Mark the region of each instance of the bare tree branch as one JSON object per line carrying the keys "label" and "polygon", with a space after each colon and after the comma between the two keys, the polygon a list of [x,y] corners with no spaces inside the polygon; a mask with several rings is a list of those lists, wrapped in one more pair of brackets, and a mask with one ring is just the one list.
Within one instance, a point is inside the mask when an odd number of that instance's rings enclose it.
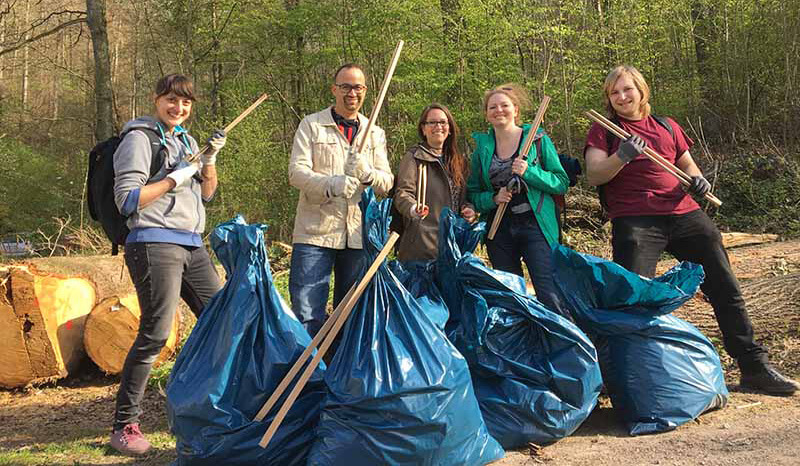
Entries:
{"label": "bare tree branch", "polygon": [[86,17],[78,18],[60,24],[49,30],[26,39],[20,40],[15,44],[7,48],[0,50],[0,56],[5,55],[21,48],[28,44],[49,36],[61,30],[74,25],[81,24],[86,22]]}

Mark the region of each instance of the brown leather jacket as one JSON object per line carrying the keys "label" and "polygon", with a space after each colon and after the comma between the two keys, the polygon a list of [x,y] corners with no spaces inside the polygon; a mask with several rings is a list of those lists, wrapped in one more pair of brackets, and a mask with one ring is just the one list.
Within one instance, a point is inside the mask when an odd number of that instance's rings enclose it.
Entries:
{"label": "brown leather jacket", "polygon": [[[458,214],[466,201],[466,187],[462,187],[454,200],[449,173],[440,161],[440,157],[430,152],[421,144],[417,144],[407,151],[399,166],[396,178],[394,201],[398,211],[403,215],[404,232],[399,241],[398,250],[398,259],[402,261],[435,259],[438,254],[438,233],[440,213],[444,207],[448,207]],[[419,164],[425,164],[427,168],[427,181],[426,202],[429,207],[429,214],[423,219],[411,219],[410,210],[417,203],[416,194]]]}

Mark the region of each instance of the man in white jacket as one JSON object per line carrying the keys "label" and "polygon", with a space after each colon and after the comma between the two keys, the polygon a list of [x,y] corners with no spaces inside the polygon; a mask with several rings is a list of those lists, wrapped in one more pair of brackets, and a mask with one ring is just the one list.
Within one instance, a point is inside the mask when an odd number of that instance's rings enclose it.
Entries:
{"label": "man in white jacket", "polygon": [[[304,118],[296,131],[289,167],[289,183],[300,190],[293,234],[293,246],[289,286],[293,311],[312,336],[318,332],[326,318],[325,310],[329,293],[331,270],[334,274],[334,308],[340,302],[363,270],[360,250],[362,246],[361,213],[358,203],[364,188],[371,186],[377,195],[386,195],[393,185],[393,178],[387,156],[385,132],[374,124],[369,134],[364,134],[369,119],[359,113],[367,90],[365,75],[359,65],[345,64],[336,71],[331,89],[335,99],[334,105]],[[357,149],[365,138],[364,150],[358,154]]]}

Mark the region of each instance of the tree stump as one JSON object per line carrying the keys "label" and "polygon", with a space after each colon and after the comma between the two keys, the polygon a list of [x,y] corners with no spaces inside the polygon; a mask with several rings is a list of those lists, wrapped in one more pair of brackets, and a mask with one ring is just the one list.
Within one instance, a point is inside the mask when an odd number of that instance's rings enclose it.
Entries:
{"label": "tree stump", "polygon": [[19,387],[34,383],[41,383],[65,377],[71,371],[76,369],[84,355],[83,332],[85,321],[96,300],[95,286],[86,279],[37,272],[24,266],[12,266],[0,270],[0,386],[11,388]]}
{"label": "tree stump", "polygon": [[[135,293],[128,293],[119,298],[115,296],[107,298],[97,304],[91,312],[85,324],[83,341],[87,352],[91,359],[105,372],[111,374],[117,374],[121,372],[128,352],[136,337],[140,320],[140,307]],[[174,353],[180,340],[180,309],[176,309],[171,332],[167,342],[155,363],[155,366],[166,360]]]}

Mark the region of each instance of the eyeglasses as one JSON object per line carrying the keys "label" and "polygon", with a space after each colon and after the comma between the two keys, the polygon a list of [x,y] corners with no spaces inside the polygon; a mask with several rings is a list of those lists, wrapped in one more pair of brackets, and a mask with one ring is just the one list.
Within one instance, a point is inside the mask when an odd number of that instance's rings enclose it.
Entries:
{"label": "eyeglasses", "polygon": [[439,120],[441,121],[427,121],[423,122],[424,125],[430,127],[441,126],[445,127],[449,126],[449,125],[448,121],[444,120]]}
{"label": "eyeglasses", "polygon": [[367,86],[359,84],[353,85],[346,83],[341,84],[335,84],[338,88],[346,94],[350,93],[350,91],[354,91],[359,95],[367,90]]}

